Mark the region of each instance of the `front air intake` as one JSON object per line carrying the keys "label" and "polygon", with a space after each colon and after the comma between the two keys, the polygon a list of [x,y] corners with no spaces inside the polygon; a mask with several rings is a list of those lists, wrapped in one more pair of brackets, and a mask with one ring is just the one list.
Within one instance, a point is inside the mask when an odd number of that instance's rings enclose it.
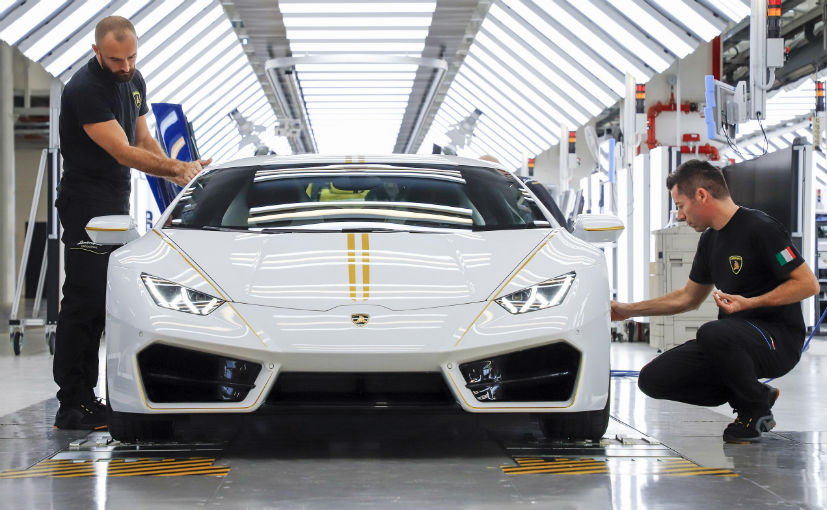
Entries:
{"label": "front air intake", "polygon": [[416,373],[394,373],[390,372],[378,373],[340,373],[284,372],[279,375],[275,385],[267,400],[267,405],[285,407],[335,407],[340,406],[373,408],[451,406],[455,405],[455,400],[445,384],[442,374],[438,372]]}
{"label": "front air intake", "polygon": [[544,346],[481,359],[460,364],[459,368],[466,382],[466,386],[480,402],[500,401],[509,402],[566,401],[570,399],[575,387],[580,366],[581,352],[564,341]]}
{"label": "front air intake", "polygon": [[201,403],[224,402],[239,402],[244,400],[251,389],[255,387],[254,382],[261,369],[261,364],[162,344],[153,344],[138,354],[138,366],[145,391],[149,400],[156,403],[193,402]]}

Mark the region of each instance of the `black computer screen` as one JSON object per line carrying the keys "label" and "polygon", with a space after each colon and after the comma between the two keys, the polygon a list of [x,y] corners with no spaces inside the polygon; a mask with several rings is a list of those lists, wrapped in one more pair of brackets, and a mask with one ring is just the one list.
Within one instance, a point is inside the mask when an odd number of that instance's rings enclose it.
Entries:
{"label": "black computer screen", "polygon": [[723,173],[734,202],[739,205],[763,211],[777,220],[791,233],[798,230],[798,151],[790,147],[723,168]]}

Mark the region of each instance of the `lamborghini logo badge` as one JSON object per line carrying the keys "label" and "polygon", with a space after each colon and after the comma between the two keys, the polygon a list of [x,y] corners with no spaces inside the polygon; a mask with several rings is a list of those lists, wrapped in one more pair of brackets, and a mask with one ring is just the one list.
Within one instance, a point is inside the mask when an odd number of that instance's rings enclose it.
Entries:
{"label": "lamborghini logo badge", "polygon": [[141,95],[139,91],[133,91],[132,95],[133,95],[134,102],[137,108],[140,109],[142,100]]}
{"label": "lamborghini logo badge", "polygon": [[355,326],[360,327],[367,325],[369,318],[369,314],[361,313],[355,313],[350,316],[352,321]]}
{"label": "lamborghini logo badge", "polygon": [[737,255],[729,256],[729,263],[732,270],[733,274],[738,275],[741,270],[743,265],[743,261],[742,257]]}

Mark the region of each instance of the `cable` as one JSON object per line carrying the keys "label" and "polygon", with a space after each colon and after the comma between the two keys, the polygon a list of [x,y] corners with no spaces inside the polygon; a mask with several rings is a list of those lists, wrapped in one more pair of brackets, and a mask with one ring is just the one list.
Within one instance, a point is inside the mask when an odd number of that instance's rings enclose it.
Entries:
{"label": "cable", "polygon": [[764,155],[768,154],[769,144],[768,139],[762,123],[761,120],[760,111],[757,116],[757,120],[760,128],[764,137],[765,142]]}
{"label": "cable", "polygon": [[639,371],[633,370],[610,370],[611,377],[639,377]]}
{"label": "cable", "polygon": [[[802,354],[806,352],[808,349],[811,341],[816,332],[818,331],[819,327],[827,314],[827,308],[825,308],[807,340],[804,344],[801,350]],[[771,378],[764,381],[764,384],[768,383],[776,378]]]}
{"label": "cable", "polygon": [[724,122],[722,122],[722,131],[730,148],[743,160],[747,159],[742,155],[740,151],[729,136],[727,129],[727,124]]}

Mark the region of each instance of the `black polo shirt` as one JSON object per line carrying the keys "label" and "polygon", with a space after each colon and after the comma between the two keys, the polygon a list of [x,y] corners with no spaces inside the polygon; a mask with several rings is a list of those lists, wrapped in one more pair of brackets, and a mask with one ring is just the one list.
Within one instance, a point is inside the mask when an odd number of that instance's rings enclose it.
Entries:
{"label": "black polo shirt", "polygon": [[[725,293],[747,297],[753,297],[767,293],[788,279],[790,272],[805,262],[794,246],[785,228],[773,218],[761,211],[740,207],[726,225],[720,231],[709,228],[701,235],[689,278],[699,284],[712,284]],[[785,325],[803,331],[804,325],[800,301],[785,305],[750,309],[727,315],[719,309],[719,318],[732,317],[748,319],[752,318]]]}
{"label": "black polo shirt", "polygon": [[128,201],[131,186],[130,169],[120,164],[85,133],[83,125],[108,121],[114,119],[122,126],[131,146],[135,143],[136,124],[138,117],[147,113],[146,86],[143,77],[137,69],[131,81],[121,83],[108,71],[102,68],[96,58],[92,57],[85,66],[77,71],[65,87],[62,95],[59,125],[61,151],[64,159],[64,171],[61,182],[61,193],[104,201],[121,202]]}

